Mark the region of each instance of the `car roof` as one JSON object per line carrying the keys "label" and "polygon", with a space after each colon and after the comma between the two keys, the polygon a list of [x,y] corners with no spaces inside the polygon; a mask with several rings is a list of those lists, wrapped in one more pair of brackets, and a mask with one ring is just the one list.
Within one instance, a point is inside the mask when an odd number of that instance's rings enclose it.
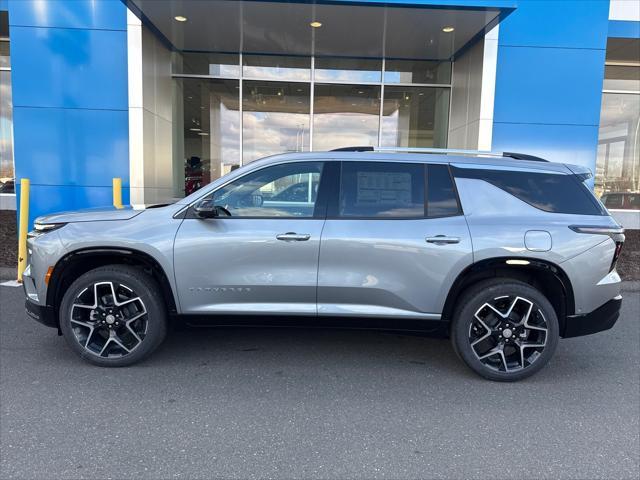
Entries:
{"label": "car roof", "polygon": [[323,160],[350,161],[368,161],[419,163],[432,163],[449,164],[466,168],[481,168],[519,170],[530,170],[560,173],[571,173],[570,169],[562,163],[515,159],[507,157],[496,157],[463,155],[420,153],[400,153],[385,151],[361,151],[357,152],[341,151],[316,151],[312,152],[301,152],[277,154],[251,163],[265,165],[293,161],[319,161]]}

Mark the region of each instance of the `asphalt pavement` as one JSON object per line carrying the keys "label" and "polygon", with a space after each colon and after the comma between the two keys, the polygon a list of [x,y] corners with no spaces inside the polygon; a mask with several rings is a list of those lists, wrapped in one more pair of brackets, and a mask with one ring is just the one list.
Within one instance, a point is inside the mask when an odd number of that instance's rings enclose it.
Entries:
{"label": "asphalt pavement", "polygon": [[124,369],[100,369],[78,359],[54,330],[39,325],[24,314],[22,289],[0,286],[0,478],[118,478],[303,478],[307,479],[384,478],[513,478],[638,479],[640,474],[640,289],[627,283],[622,318],[612,330],[600,334],[561,341],[553,361],[536,376],[516,384],[491,383],[476,376],[457,359],[448,340],[375,332],[296,329],[190,329],[173,332],[163,346],[144,363]]}

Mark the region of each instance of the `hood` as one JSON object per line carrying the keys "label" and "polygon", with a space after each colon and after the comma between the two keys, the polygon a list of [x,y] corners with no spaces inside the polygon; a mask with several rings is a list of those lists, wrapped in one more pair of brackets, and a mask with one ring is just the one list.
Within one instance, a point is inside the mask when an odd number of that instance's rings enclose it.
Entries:
{"label": "hood", "polygon": [[140,209],[139,208],[125,207],[118,209],[114,207],[105,207],[103,208],[96,208],[50,214],[38,217],[35,221],[36,224],[50,224],[63,223],[82,222],[105,221],[128,220],[138,215],[144,211],[144,208]]}

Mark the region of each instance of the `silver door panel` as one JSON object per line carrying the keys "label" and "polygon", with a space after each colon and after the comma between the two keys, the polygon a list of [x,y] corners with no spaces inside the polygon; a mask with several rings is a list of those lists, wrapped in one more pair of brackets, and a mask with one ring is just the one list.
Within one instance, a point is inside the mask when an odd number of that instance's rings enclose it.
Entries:
{"label": "silver door panel", "polygon": [[[217,218],[209,220],[186,219],[177,233],[174,252],[176,281],[183,313],[191,314],[204,313],[267,314],[271,313],[316,315],[316,295],[317,263],[323,219],[272,219]],[[281,235],[298,236],[297,240],[277,240]]]}
{"label": "silver door panel", "polygon": [[[370,220],[330,219],[326,221],[321,242],[318,279],[318,314],[323,315],[405,316],[435,319],[439,318],[449,289],[457,276],[473,261],[472,247],[469,232],[463,215],[443,218],[400,220]],[[457,237],[457,243],[429,243],[426,238],[439,236]]]}

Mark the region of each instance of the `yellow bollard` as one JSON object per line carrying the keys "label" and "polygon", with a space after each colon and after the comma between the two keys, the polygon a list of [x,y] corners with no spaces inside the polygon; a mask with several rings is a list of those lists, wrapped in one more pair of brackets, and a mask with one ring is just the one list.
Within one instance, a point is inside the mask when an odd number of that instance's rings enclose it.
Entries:
{"label": "yellow bollard", "polygon": [[30,184],[30,180],[26,178],[22,178],[20,182],[20,200],[19,225],[18,265],[17,281],[21,283],[23,278],[23,273],[26,267],[27,259],[27,238],[29,218],[29,206]]}
{"label": "yellow bollard", "polygon": [[122,179],[117,177],[113,179],[112,183],[113,187],[113,203],[114,207],[119,209],[123,208],[122,201]]}

